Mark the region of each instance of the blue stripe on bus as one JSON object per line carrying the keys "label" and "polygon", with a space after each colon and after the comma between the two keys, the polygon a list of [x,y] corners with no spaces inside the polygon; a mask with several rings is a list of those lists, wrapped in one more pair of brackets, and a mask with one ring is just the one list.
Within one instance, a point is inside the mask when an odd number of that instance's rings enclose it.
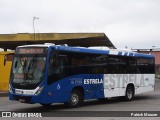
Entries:
{"label": "blue stripe on bus", "polygon": [[128,54],[128,52],[125,52],[124,56],[127,56]]}
{"label": "blue stripe on bus", "polygon": [[133,53],[129,53],[129,56],[133,56],[135,54]]}
{"label": "blue stripe on bus", "polygon": [[[109,52],[112,50],[98,50],[94,49],[82,48],[75,47],[61,46],[51,46],[51,48],[53,48],[57,50],[66,51],[78,52],[87,53],[102,54],[110,55],[109,54]],[[152,58],[154,58],[154,55],[148,54],[137,53],[129,52],[125,52],[125,53],[120,51],[119,53],[118,51],[118,56],[130,56],[134,57],[132,56],[137,57]]]}
{"label": "blue stripe on bus", "polygon": [[121,56],[122,56],[122,52],[119,52],[118,55]]}

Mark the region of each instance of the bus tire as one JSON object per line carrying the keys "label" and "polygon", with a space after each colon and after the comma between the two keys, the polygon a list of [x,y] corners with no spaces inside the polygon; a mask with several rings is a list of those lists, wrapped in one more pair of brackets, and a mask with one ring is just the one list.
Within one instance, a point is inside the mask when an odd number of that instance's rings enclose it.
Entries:
{"label": "bus tire", "polygon": [[47,108],[51,107],[52,104],[50,103],[48,104],[41,104],[42,106]]}
{"label": "bus tire", "polygon": [[73,89],[75,90],[72,90],[70,97],[70,98],[69,102],[65,103],[68,107],[72,108],[77,107],[81,105],[82,105],[83,101],[83,96],[81,91],[77,89]]}
{"label": "bus tire", "polygon": [[134,87],[130,85],[128,87],[127,85],[125,96],[125,101],[132,101],[134,96]]}

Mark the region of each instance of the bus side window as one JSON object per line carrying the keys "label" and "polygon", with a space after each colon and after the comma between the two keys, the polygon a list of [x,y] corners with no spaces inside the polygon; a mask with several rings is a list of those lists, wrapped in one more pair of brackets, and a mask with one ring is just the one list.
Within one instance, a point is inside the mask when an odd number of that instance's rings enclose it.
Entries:
{"label": "bus side window", "polygon": [[65,74],[65,70],[66,72],[65,67],[67,63],[67,54],[55,51],[52,51],[50,55],[48,70],[48,84],[52,84],[52,83],[65,77],[66,73]]}
{"label": "bus side window", "polygon": [[61,72],[61,67],[63,67],[61,63],[61,60],[53,60],[52,68],[53,70],[53,74],[60,74]]}
{"label": "bus side window", "polygon": [[53,73],[54,69],[54,65],[57,58],[57,52],[53,51],[52,51],[50,55],[49,62],[48,70],[48,74],[50,77]]}

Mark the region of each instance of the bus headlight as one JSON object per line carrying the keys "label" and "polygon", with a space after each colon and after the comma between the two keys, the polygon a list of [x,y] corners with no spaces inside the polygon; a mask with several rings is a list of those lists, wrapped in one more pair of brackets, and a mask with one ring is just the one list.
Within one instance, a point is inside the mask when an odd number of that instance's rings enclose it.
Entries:
{"label": "bus headlight", "polygon": [[39,88],[35,93],[34,95],[37,95],[41,93],[44,87],[45,86],[43,86],[39,87]]}

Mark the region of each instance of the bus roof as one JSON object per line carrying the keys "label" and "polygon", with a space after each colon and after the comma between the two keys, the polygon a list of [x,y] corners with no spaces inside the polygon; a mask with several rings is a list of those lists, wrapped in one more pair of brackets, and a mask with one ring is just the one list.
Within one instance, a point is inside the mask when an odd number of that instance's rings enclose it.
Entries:
{"label": "bus roof", "polygon": [[88,47],[82,47],[76,46],[78,47],[73,47],[65,45],[57,45],[48,43],[46,44],[42,44],[28,45],[20,46],[17,48],[22,47],[46,47],[51,48],[62,51],[78,52],[83,53],[87,53],[102,54],[110,55],[125,56],[137,57],[150,58],[154,58],[154,55],[150,54],[145,54],[134,52],[130,50],[114,49],[110,49],[106,47],[106,49],[96,49],[96,47],[91,48],[93,47],[86,48]]}

